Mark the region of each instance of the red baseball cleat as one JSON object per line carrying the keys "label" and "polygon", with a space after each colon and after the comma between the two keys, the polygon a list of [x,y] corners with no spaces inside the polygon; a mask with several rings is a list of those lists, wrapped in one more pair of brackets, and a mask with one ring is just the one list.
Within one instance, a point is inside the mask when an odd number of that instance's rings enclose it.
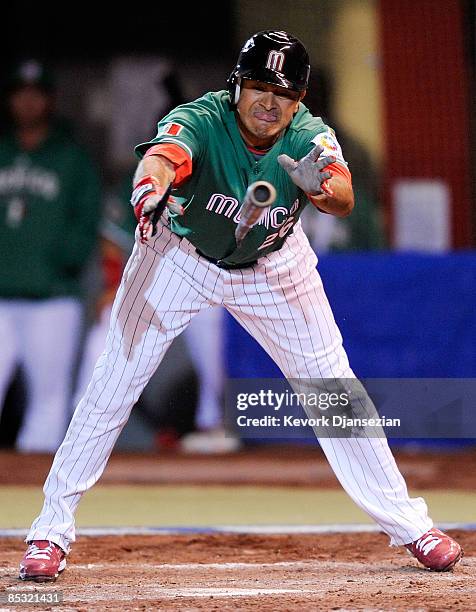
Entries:
{"label": "red baseball cleat", "polygon": [[37,582],[55,581],[58,576],[66,567],[66,560],[64,551],[56,544],[47,540],[36,540],[30,542],[25,554],[20,564],[20,569],[19,578],[22,580],[33,580]]}
{"label": "red baseball cleat", "polygon": [[450,571],[462,557],[464,553],[462,548],[456,541],[440,530],[436,528],[432,528],[415,541],[405,546],[415,558],[427,568],[433,571]]}

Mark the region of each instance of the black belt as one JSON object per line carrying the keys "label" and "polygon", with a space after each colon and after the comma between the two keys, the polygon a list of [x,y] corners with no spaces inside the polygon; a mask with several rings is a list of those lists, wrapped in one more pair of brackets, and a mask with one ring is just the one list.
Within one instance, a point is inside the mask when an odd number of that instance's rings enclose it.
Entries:
{"label": "black belt", "polygon": [[236,264],[225,262],[221,260],[210,257],[206,255],[197,248],[196,247],[196,252],[202,257],[213,264],[222,269],[230,270],[237,269],[248,268],[253,266],[258,262],[255,260],[250,262],[240,263],[236,263]]}

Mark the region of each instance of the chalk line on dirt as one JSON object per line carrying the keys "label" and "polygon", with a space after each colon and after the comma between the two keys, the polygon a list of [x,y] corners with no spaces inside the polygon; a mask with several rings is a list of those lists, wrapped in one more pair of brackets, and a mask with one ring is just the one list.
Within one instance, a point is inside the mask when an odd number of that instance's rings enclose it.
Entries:
{"label": "chalk line on dirt", "polygon": [[[109,527],[105,526],[78,528],[76,533],[81,536],[133,535],[175,535],[198,534],[228,534],[279,535],[306,534],[344,533],[357,533],[362,532],[377,533],[382,530],[378,525],[358,524],[325,524],[323,525],[223,525],[206,527],[200,526],[181,526],[159,527],[150,526],[126,527]],[[476,523],[437,523],[438,527],[443,530],[456,529],[476,531]],[[10,528],[0,529],[0,537],[24,537],[28,529]]]}

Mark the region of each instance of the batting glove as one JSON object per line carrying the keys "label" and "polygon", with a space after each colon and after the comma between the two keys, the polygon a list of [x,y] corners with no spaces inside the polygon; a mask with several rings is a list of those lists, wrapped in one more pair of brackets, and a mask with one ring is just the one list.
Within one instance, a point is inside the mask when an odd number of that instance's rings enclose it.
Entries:
{"label": "batting glove", "polygon": [[166,187],[161,186],[155,177],[151,175],[147,175],[140,180],[134,189],[130,200],[133,207],[135,215],[139,223],[139,229],[140,241],[144,243],[156,234],[156,226],[166,206],[176,213],[183,214],[183,209],[170,194],[172,187],[171,183]]}
{"label": "batting glove", "polygon": [[327,166],[335,162],[335,157],[332,156],[320,157],[324,149],[320,145],[316,145],[305,157],[298,161],[293,160],[292,158],[285,154],[280,155],[277,160],[280,165],[288,174],[294,183],[304,191],[307,195],[318,195],[323,193],[332,196],[333,192],[325,182],[332,177],[331,171],[323,171]]}

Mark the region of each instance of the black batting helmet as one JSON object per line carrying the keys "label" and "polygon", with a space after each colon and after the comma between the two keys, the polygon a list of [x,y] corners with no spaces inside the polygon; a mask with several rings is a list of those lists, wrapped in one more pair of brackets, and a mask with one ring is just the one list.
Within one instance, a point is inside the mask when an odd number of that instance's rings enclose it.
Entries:
{"label": "black batting helmet", "polygon": [[232,103],[236,104],[239,98],[241,78],[250,79],[276,85],[299,92],[304,91],[308,85],[310,70],[309,58],[306,49],[300,40],[285,31],[276,31],[270,30],[256,33],[246,42],[240,52],[237,63],[228,79],[228,84]]}

